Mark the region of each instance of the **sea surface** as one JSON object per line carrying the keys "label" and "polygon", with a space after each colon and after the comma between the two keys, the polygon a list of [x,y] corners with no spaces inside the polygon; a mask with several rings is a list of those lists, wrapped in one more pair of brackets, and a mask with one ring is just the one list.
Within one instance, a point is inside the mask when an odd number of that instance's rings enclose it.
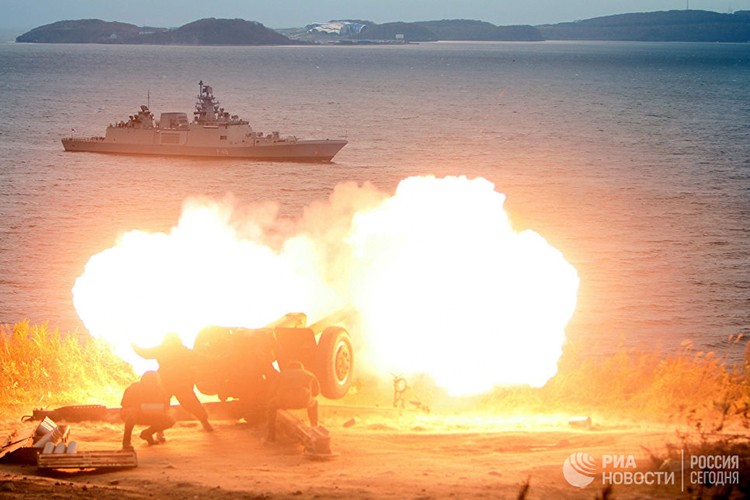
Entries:
{"label": "sea surface", "polygon": [[[184,199],[197,194],[220,198],[232,193],[238,203],[279,202],[283,216],[295,217],[316,200],[326,200],[336,185],[345,181],[368,182],[391,193],[401,179],[414,175],[485,177],[507,196],[506,206],[516,227],[534,229],[560,250],[577,269],[581,280],[577,310],[567,329],[569,341],[597,353],[607,353],[619,345],[676,352],[684,339],[701,348],[735,357],[737,349],[726,339],[736,333],[750,334],[750,44],[545,42],[541,43],[435,43],[393,46],[343,47],[188,47],[2,44],[0,52],[0,323],[43,322],[62,330],[84,329],[73,308],[71,290],[89,257],[113,245],[118,235],[128,230],[167,231],[178,221]],[[346,138],[349,142],[332,164],[297,164],[64,153],[59,138],[70,134],[103,135],[106,124],[126,118],[149,100],[153,111],[192,111],[199,80],[209,83],[226,109],[250,120],[256,130],[314,138]]]}

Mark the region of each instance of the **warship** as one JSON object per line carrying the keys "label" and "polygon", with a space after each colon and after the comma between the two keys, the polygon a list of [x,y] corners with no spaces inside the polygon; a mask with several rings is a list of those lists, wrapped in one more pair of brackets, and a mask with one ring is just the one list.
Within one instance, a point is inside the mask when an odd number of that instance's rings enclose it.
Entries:
{"label": "warship", "polygon": [[187,112],[163,112],[157,122],[148,106],[141,105],[140,110],[126,121],[109,124],[104,137],[68,137],[61,139],[65,151],[122,154],[168,155],[183,156],[239,158],[278,161],[309,161],[328,162],[347,144],[346,140],[335,139],[305,140],[292,136],[280,136],[278,132],[265,133],[254,131],[248,122],[224,110],[214,96],[212,87],[199,81],[199,92],[192,122],[188,120]]}

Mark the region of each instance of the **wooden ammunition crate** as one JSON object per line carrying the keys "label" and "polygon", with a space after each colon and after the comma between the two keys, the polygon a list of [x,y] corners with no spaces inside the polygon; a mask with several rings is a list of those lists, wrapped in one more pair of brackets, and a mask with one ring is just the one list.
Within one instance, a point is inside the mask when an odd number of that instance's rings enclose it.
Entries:
{"label": "wooden ammunition crate", "polygon": [[64,453],[58,454],[52,453],[40,454],[38,457],[38,468],[43,469],[69,469],[132,468],[137,467],[137,456],[134,450],[119,450],[117,451],[86,451],[69,454]]}

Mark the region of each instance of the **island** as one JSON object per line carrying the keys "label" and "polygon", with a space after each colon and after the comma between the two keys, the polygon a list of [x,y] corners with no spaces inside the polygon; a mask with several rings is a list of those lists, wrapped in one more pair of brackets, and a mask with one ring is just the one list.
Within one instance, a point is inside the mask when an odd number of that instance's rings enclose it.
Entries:
{"label": "island", "polygon": [[299,28],[272,30],[258,22],[239,19],[203,19],[175,28],[140,27],[130,24],[93,19],[61,21],[36,28],[15,38],[17,43],[79,43],[177,45],[262,45],[405,43],[442,41],[514,41],[575,40],[676,42],[727,42],[742,43],[750,41],[750,11],[723,13],[699,10],[672,10],[667,11],[621,14],[563,23],[535,26],[500,26],[484,21],[460,19],[413,22],[393,22],[380,24],[364,20],[335,20],[323,23],[315,23]]}
{"label": "island", "polygon": [[174,29],[164,28],[140,27],[130,24],[93,19],[61,21],[36,28],[15,38],[17,43],[86,43],[109,44],[186,45],[286,45],[298,43],[279,33],[264,26],[258,22],[239,19],[223,19],[207,18],[190,23]]}
{"label": "island", "polygon": [[689,42],[750,42],[750,11],[739,11],[729,14],[698,10],[672,10],[670,11],[625,14],[601,17],[585,20],[541,26],[537,27],[546,40],[591,40],[614,41]]}

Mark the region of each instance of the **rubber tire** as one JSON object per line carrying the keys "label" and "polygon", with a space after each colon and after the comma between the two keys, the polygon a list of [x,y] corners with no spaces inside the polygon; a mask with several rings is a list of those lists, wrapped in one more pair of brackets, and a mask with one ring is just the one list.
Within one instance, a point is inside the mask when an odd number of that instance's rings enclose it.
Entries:
{"label": "rubber tire", "polygon": [[344,328],[336,326],[326,327],[321,335],[318,345],[318,373],[322,396],[331,399],[339,399],[347,393],[352,383],[354,364],[354,353],[350,336]]}

